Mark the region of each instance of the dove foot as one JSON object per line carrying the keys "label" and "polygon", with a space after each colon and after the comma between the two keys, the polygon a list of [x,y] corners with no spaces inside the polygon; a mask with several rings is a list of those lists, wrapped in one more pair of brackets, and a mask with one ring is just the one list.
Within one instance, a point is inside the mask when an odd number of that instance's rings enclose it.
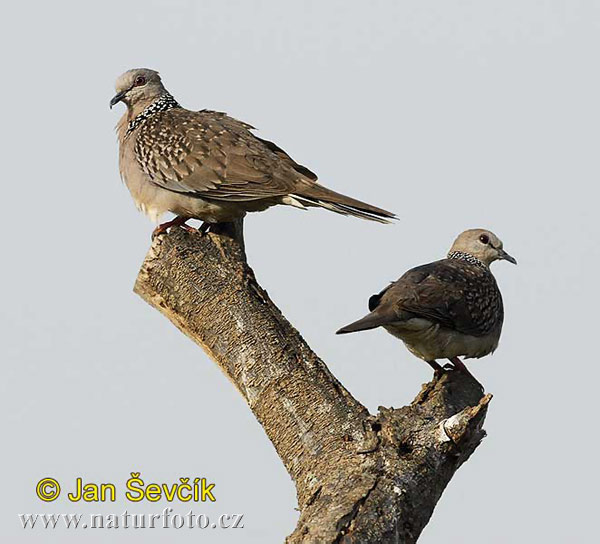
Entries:
{"label": "dove foot", "polygon": [[161,224],[157,226],[154,230],[152,234],[153,239],[158,236],[168,231],[171,227],[178,226],[182,227],[189,232],[196,232],[196,229],[186,224],[186,221],[190,219],[189,217],[181,216],[177,216],[172,220]]}
{"label": "dove foot", "polygon": [[[479,384],[479,382],[467,368],[461,360],[457,356],[449,359],[453,365],[453,369],[459,371],[465,374],[471,378],[477,383]],[[446,368],[451,365],[445,365],[444,368]]]}
{"label": "dove foot", "polygon": [[208,222],[204,221],[198,229],[198,232],[202,235],[203,235],[209,232],[212,226],[212,224]]}

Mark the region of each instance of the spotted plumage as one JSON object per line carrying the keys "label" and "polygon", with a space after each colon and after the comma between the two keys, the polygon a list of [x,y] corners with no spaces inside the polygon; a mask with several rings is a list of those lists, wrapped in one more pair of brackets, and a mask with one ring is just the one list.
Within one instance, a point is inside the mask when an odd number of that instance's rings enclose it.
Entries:
{"label": "spotted plumage", "polygon": [[450,251],[447,256],[448,259],[456,259],[465,261],[473,265],[485,268],[486,266],[485,264],[474,256],[464,252],[460,251]]}
{"label": "spotted plumage", "polygon": [[495,280],[489,269],[466,259],[448,258],[414,268],[407,272],[398,280],[373,299],[370,308],[371,312],[381,305],[389,304],[394,315],[408,319],[415,317],[428,319],[443,327],[474,336],[483,336],[502,326],[504,314],[501,295]]}
{"label": "spotted plumage", "polygon": [[504,317],[502,296],[489,266],[495,260],[502,259],[517,262],[502,249],[502,243],[493,233],[480,229],[473,229],[463,233],[458,237],[446,258],[411,269],[377,295],[373,295],[369,301],[369,315],[341,329],[337,333],[345,333],[381,327],[401,339],[412,353],[436,367],[436,359],[448,358],[454,362],[457,357],[478,358],[492,353],[496,348],[500,338]]}
{"label": "spotted plumage", "polygon": [[136,69],[125,73],[117,81],[117,94],[111,102],[111,106],[120,101],[126,102],[127,111],[117,128],[120,145],[120,172],[139,209],[156,219],[165,212],[171,212],[182,218],[196,218],[211,223],[235,220],[252,211],[261,211],[273,205],[282,204],[302,208],[317,206],[342,214],[386,223],[395,217],[393,213],[332,191],[317,183],[317,176],[307,168],[297,163],[284,151],[275,144],[255,136],[253,127],[223,113],[209,110],[193,111],[184,108],[166,91],[157,72],[145,69]]}
{"label": "spotted plumage", "polygon": [[139,126],[157,113],[171,109],[181,107],[175,99],[167,92],[159,97],[128,123],[127,130],[125,133],[125,139]]}

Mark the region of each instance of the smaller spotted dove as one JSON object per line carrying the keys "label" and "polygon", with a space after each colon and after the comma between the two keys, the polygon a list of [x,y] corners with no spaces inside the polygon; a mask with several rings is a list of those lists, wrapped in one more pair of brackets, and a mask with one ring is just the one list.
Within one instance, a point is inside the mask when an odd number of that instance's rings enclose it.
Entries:
{"label": "smaller spotted dove", "polygon": [[503,260],[516,264],[516,260],[505,251],[499,238],[490,231],[482,229],[471,229],[460,234],[452,246],[446,258],[411,269],[382,291],[369,299],[369,315],[338,330],[337,335],[382,327],[395,336],[401,339],[413,354],[428,363],[436,370],[442,370],[436,359],[449,359],[455,368],[468,372],[459,357],[480,358],[493,352],[498,346],[502,328],[504,315],[501,293],[489,268],[492,261]]}

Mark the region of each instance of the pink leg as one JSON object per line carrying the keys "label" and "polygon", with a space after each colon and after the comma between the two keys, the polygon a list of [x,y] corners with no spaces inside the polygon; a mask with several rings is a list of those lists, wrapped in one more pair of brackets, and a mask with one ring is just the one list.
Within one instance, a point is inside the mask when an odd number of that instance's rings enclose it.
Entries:
{"label": "pink leg", "polygon": [[476,379],[470,372],[464,364],[459,358],[459,357],[448,358],[453,364],[455,369],[464,373],[472,378],[476,381],[478,381]]}
{"label": "pink leg", "polygon": [[203,235],[209,232],[210,228],[211,228],[212,224],[207,222],[203,222],[198,231]]}
{"label": "pink leg", "polygon": [[444,369],[434,360],[429,360],[425,361],[435,370],[433,371],[439,372],[437,371],[441,371]]}
{"label": "pink leg", "polygon": [[172,220],[161,224],[156,227],[153,232],[152,235],[153,238],[159,235],[168,231],[171,227],[176,226],[180,226],[189,232],[196,232],[196,229],[186,224],[186,221],[190,219],[189,217],[181,216],[177,216]]}

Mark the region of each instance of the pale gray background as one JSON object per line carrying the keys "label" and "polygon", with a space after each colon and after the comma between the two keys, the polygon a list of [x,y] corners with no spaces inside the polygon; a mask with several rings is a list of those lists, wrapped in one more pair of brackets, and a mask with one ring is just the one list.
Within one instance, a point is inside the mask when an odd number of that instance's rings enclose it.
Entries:
{"label": "pale gray background", "polygon": [[[344,384],[371,409],[408,403],[432,372],[383,331],[336,338],[335,328],[364,314],[367,297],[412,266],[442,257],[457,233],[468,227],[487,226],[499,235],[520,266],[498,262],[493,268],[504,295],[507,315],[500,350],[469,367],[495,396],[486,423],[489,437],[451,482],[422,537],[421,543],[592,542],[595,538],[598,501],[597,322],[599,251],[597,217],[600,13],[598,2],[512,0],[343,2],[221,1],[72,2],[6,2],[2,19],[2,252],[0,317],[2,372],[0,396],[3,433],[1,534],[3,542],[172,542],[281,542],[297,519],[294,488],[268,440],[233,387],[210,360],[165,319],[130,291],[149,244],[152,225],[136,211],[118,175],[114,126],[122,112],[107,109],[115,78],[127,68],[145,66],[160,70],[169,89],[185,107],[221,109],[252,124],[316,172],[327,186],[398,212],[401,222],[387,227],[314,210],[275,209],[247,218],[247,243],[250,261],[262,285]],[[217,504],[192,507],[197,513],[245,513],[244,531],[22,531],[18,512],[158,512],[165,504],[72,505],[62,498],[45,506],[33,495],[40,477],[53,474],[68,488],[76,476],[123,485],[130,471],[138,469],[149,482],[199,475],[216,482]]]}

